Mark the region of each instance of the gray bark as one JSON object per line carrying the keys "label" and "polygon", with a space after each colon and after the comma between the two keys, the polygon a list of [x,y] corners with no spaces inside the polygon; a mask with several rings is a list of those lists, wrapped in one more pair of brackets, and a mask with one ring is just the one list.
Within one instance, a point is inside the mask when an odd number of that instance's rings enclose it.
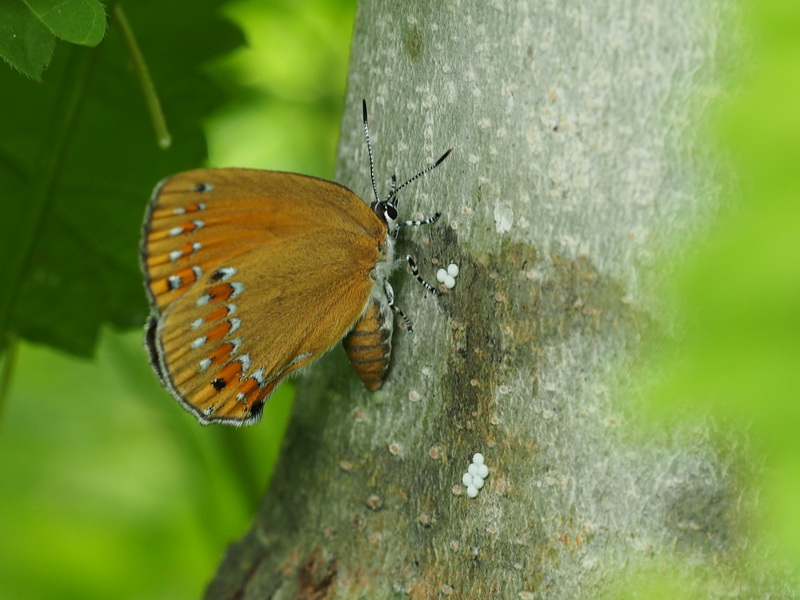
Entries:
{"label": "gray bark", "polygon": [[[308,372],[299,390],[282,458],[251,532],[230,550],[207,594],[211,598],[435,598],[582,598],[614,593],[619,581],[643,567],[666,568],[675,561],[703,575],[690,584],[707,597],[751,597],[757,593],[740,569],[748,536],[742,520],[754,494],[743,487],[741,440],[712,443],[710,422],[644,435],[636,410],[642,382],[632,378],[647,348],[670,324],[654,285],[680,259],[688,238],[707,227],[719,201],[711,162],[697,134],[720,64],[718,41],[730,6],[720,0],[503,1],[363,2],[358,11],[337,179],[370,201],[371,185],[360,120],[361,98],[367,98],[379,186],[386,190],[392,173],[407,177],[452,146],[453,154],[440,168],[402,192],[400,218],[443,212],[439,224],[406,231],[400,247],[418,258],[423,276],[432,281],[437,267],[458,262],[461,271],[454,289],[435,299],[401,271],[393,279],[398,303],[415,322],[413,335],[396,329],[391,374],[380,392],[364,391],[338,348]],[[491,474],[476,499],[467,498],[460,480],[474,452],[484,453]]]}

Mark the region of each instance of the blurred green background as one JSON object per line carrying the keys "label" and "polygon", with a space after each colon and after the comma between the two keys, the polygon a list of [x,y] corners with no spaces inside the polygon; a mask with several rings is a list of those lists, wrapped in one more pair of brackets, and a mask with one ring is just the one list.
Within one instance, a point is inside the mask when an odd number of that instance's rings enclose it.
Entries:
{"label": "blurred green background", "polygon": [[[287,385],[269,401],[261,425],[251,429],[201,428],[161,390],[146,363],[139,332],[123,333],[104,327],[92,361],[60,352],[47,345],[21,344],[3,364],[10,386],[0,421],[0,598],[199,598],[228,543],[245,533],[269,478],[292,399]],[[665,374],[651,392],[654,421],[669,413],[715,414],[722,425],[746,431],[752,448],[765,458],[764,494],[752,528],[779,551],[776,569],[800,563],[800,205],[800,3],[781,0],[745,3],[742,16],[751,50],[730,60],[735,65],[709,127],[710,141],[731,158],[737,180],[721,184],[741,195],[724,204],[709,237],[698,240],[694,258],[664,285],[682,323],[683,337],[661,351],[655,370]],[[176,22],[150,30],[151,16],[130,17],[163,98],[184,98],[183,104],[164,101],[178,162],[188,168],[206,152],[192,136],[191,124],[203,117],[208,143],[208,163],[213,166],[248,166],[295,171],[330,178],[333,174],[355,1],[249,1],[226,3],[222,12],[244,30],[248,45],[222,57],[200,51],[209,88],[183,87],[180,74],[159,63],[176,46],[169,35]],[[76,341],[67,329],[53,341],[49,330],[27,325],[26,336],[91,357],[94,337]],[[134,212],[142,213],[149,189],[121,183],[98,186],[102,198],[129,197]],[[8,193],[23,162],[2,150],[0,183]],[[0,139],[24,150],[29,138],[13,132],[6,112],[0,121]],[[43,292],[30,295],[56,311],[60,287],[42,277]],[[135,302],[144,302],[132,260],[112,266],[134,280]],[[31,84],[1,64],[4,91]],[[58,42],[53,66],[41,75],[45,85],[60,73],[57,61],[71,50]],[[160,153],[144,118],[132,134],[147,137],[147,155]],[[672,597],[686,587],[658,585],[640,597]],[[126,331],[145,316],[130,318],[114,313],[107,319]],[[92,198],[100,227],[113,227],[101,201]],[[155,161],[151,185],[175,168]],[[184,25],[209,39],[216,37],[193,21]],[[75,63],[86,74],[99,67],[89,59]],[[137,89],[123,88],[132,103],[143,104]],[[123,237],[120,251],[130,254],[136,242]],[[121,103],[112,90],[101,89],[98,96]],[[65,190],[83,198],[86,191],[72,183]],[[69,315],[54,320],[62,328],[75,323]],[[11,318],[13,324],[28,322],[25,311]],[[195,145],[184,144],[183,126]],[[110,20],[109,44],[115,43]],[[40,258],[45,274],[48,255]]]}
{"label": "blurred green background", "polygon": [[[249,428],[201,427],[160,388],[147,363],[141,340],[141,325],[123,332],[104,327],[93,359],[78,358],[43,345],[18,343],[11,366],[13,373],[0,420],[0,589],[1,599],[195,599],[201,597],[228,544],[246,533],[272,471],[291,406],[292,386],[285,383],[267,404],[260,426]],[[243,29],[247,45],[205,63],[202,70],[215,87],[189,89],[184,111],[161,97],[173,135],[173,154],[196,141],[180,134],[180,122],[220,100],[205,118],[209,166],[246,166],[294,171],[332,179],[334,168],[356,0],[205,2],[212,16],[216,10]],[[181,85],[179,76],[161,67],[161,54],[148,23],[159,15],[159,3],[149,3],[154,14],[135,13],[140,7],[123,3],[159,94]],[[34,95],[61,75],[59,63],[73,49],[57,42],[52,66],[42,74],[42,87],[33,86]],[[166,172],[157,172],[142,190],[135,190],[135,230],[139,227],[150,190]],[[144,116],[140,126],[148,154],[162,154]],[[23,76],[0,64],[10,86],[31,86]],[[118,83],[134,105],[144,106],[139,88]],[[116,22],[110,17],[108,39],[99,45],[114,43]],[[0,133],[8,134],[10,112],[0,119]],[[137,302],[145,299],[139,276],[135,274]],[[202,58],[213,52],[197,46],[188,49]],[[135,269],[135,240],[126,250]],[[188,159],[179,168],[198,167]],[[202,29],[190,19],[185,27]],[[178,10],[187,10],[186,2],[177,2]],[[88,70],[100,68],[97,58]],[[176,29],[176,40],[186,33]],[[7,154],[0,152],[5,167]]]}
{"label": "blurred green background", "polygon": [[781,0],[743,3],[738,17],[744,25],[746,48],[736,60],[706,127],[709,141],[730,163],[731,180],[720,182],[723,195],[718,217],[691,249],[690,260],[665,284],[664,293],[678,312],[682,334],[665,347],[656,366],[663,376],[654,383],[651,396],[655,419],[662,419],[667,412],[695,417],[710,413],[718,422],[722,439],[728,427],[739,431],[759,464],[763,457],[763,480],[754,484],[762,491],[753,529],[765,549],[776,543],[778,567],[800,567],[800,109],[800,3]]}

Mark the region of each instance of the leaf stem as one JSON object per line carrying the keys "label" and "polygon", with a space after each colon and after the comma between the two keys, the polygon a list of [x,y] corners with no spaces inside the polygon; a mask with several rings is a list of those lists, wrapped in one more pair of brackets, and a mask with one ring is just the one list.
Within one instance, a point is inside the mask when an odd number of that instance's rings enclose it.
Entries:
{"label": "leaf stem", "polygon": [[126,15],[120,3],[115,3],[113,10],[113,17],[119,29],[135,74],[140,85],[151,120],[159,147],[165,150],[171,146],[171,138],[156,89],[149,73],[148,68]]}

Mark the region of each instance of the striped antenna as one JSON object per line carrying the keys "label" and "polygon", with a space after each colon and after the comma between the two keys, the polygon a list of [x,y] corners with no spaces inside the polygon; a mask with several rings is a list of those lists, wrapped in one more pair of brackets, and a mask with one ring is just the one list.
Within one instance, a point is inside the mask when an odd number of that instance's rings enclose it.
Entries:
{"label": "striped antenna", "polygon": [[452,148],[446,151],[436,162],[430,165],[397,187],[392,186],[393,188],[388,195],[385,201],[395,207],[397,206],[397,195],[399,191],[407,185],[438,167],[450,154],[452,152]]}
{"label": "striped antenna", "polygon": [[[397,177],[393,174],[390,190],[384,202],[396,208],[397,204],[397,193],[403,188],[412,182],[428,173],[440,165],[447,157],[452,152],[452,148],[446,151],[436,162],[430,165],[397,187]],[[379,199],[375,177],[374,158],[369,131],[368,118],[366,100],[362,98],[362,115],[365,138],[367,146],[370,166],[370,175],[375,201],[379,203]]]}
{"label": "striped antenna", "polygon": [[376,202],[380,201],[379,200],[375,178],[374,164],[374,160],[369,131],[366,100],[362,98],[362,110],[364,131],[368,152],[370,168],[370,174],[372,186]]}

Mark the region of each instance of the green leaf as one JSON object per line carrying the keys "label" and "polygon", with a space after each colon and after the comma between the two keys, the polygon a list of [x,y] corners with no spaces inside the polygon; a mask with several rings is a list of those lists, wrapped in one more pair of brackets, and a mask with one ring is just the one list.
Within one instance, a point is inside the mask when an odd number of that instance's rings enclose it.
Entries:
{"label": "green leaf", "polygon": [[43,71],[49,63],[52,55],[55,42],[55,38],[43,24],[31,12],[23,3],[14,0],[0,2],[0,56],[13,67],[34,80],[39,80]]}
{"label": "green leaf", "polygon": [[96,46],[103,38],[106,28],[105,12],[103,7],[98,0],[23,0],[35,17],[40,20],[49,31],[57,37],[66,41],[85,46]]}
{"label": "green leaf", "polygon": [[219,1],[201,0],[194,2],[190,12],[180,0],[162,0],[156,3],[131,2],[125,9],[161,101],[173,141],[169,150],[161,150],[153,133],[150,117],[119,30],[113,26],[105,40],[94,49],[66,46],[56,54],[44,84],[23,80],[7,69],[0,69],[0,183],[4,219],[0,220],[0,262],[5,270],[0,293],[0,343],[10,330],[27,339],[48,344],[83,356],[92,354],[99,329],[106,323],[123,328],[143,325],[147,310],[138,264],[138,243],[145,206],[154,185],[170,173],[204,165],[206,151],[202,119],[222,104],[222,94],[202,71],[204,64],[242,44],[242,33],[218,16]]}

